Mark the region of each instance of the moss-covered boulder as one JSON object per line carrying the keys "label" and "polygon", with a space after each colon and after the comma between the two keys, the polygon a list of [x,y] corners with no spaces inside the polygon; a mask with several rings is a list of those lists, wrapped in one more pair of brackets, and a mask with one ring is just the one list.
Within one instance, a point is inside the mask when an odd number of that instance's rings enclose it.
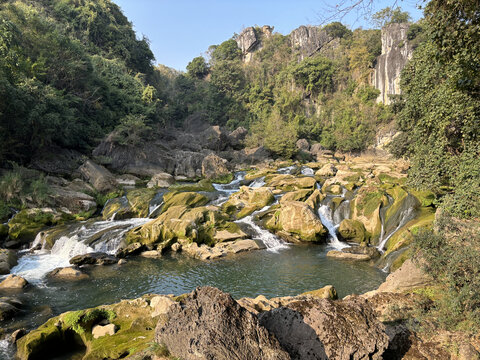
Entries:
{"label": "moss-covered boulder", "polygon": [[273,168],[263,168],[259,169],[253,169],[248,171],[245,176],[245,180],[252,180],[268,175],[273,174],[277,171]]}
{"label": "moss-covered boulder", "polygon": [[280,198],[280,203],[291,201],[306,201],[313,192],[313,189],[303,189],[295,191],[289,192],[282,196],[281,200]]}
{"label": "moss-covered boulder", "polygon": [[305,202],[305,203],[313,209],[317,209],[321,202],[325,199],[326,195],[322,193],[321,192],[319,189],[315,189],[311,195],[309,196]]}
{"label": "moss-covered boulder", "polygon": [[132,210],[136,215],[138,217],[147,217],[149,213],[149,205],[152,200],[156,194],[157,190],[153,188],[138,188],[140,189],[135,189],[128,191],[126,196]]}
{"label": "moss-covered boulder", "polygon": [[132,208],[129,203],[127,197],[119,197],[121,198],[116,198],[108,200],[104,207],[102,211],[102,218],[105,220],[115,219],[116,220],[128,219],[129,218],[136,217],[137,215]]}
{"label": "moss-covered boulder", "polygon": [[126,245],[138,243],[145,245],[150,248],[156,247],[159,251],[170,247],[176,242],[182,240],[189,242],[205,243],[211,245],[217,242],[234,240],[247,237],[234,222],[229,222],[227,216],[222,213],[219,208],[212,206],[191,208],[182,206],[173,206],[161,214],[158,218],[130,231],[126,237]]}
{"label": "moss-covered boulder", "polygon": [[300,296],[310,296],[315,298],[324,299],[329,299],[334,300],[338,299],[338,297],[336,289],[331,285],[328,285],[324,287],[316,290],[310,291],[300,294]]}
{"label": "moss-covered boulder", "polygon": [[201,194],[194,192],[181,192],[173,191],[165,194],[163,198],[164,204],[162,209],[162,213],[163,212],[167,211],[170,207],[177,206],[196,207],[205,205],[210,201],[207,197]]}
{"label": "moss-covered boulder", "polygon": [[34,240],[36,236],[41,230],[51,226],[57,225],[74,218],[68,214],[56,212],[51,209],[26,209],[17,213],[8,224],[9,228],[9,247],[17,247],[23,244],[27,244]]}
{"label": "moss-covered boulder", "polygon": [[327,231],[320,220],[310,206],[302,202],[294,201],[282,203],[280,208],[274,210],[267,214],[264,221],[265,226],[269,229],[275,231],[284,231],[297,238],[298,240],[306,242],[315,242],[319,243],[325,241],[327,236]]}
{"label": "moss-covered boulder", "polygon": [[[82,360],[113,359],[121,359],[146,350],[152,344],[157,317],[153,316],[153,309],[150,305],[151,295],[133,300],[126,300],[116,304],[97,307],[92,309],[68,312],[52,318],[42,325],[17,341],[17,358],[21,360],[42,359],[48,359],[68,354],[74,348],[82,347],[85,352]],[[117,330],[113,333],[95,338],[92,333],[93,328],[101,323],[110,323]]]}
{"label": "moss-covered boulder", "polygon": [[323,192],[329,194],[338,195],[342,194],[343,190],[341,185],[337,184],[333,184],[326,187],[324,186],[322,189]]}
{"label": "moss-covered boulder", "polygon": [[316,184],[316,180],[314,178],[306,176],[300,177],[296,177],[292,175],[286,174],[278,174],[266,176],[265,181],[267,186],[284,191],[292,191],[302,189],[314,189]]}
{"label": "moss-covered boulder", "polygon": [[231,195],[229,199],[224,203],[223,208],[225,212],[239,219],[249,215],[255,211],[259,210],[272,203],[275,201],[272,191],[268,188],[262,187],[253,189],[245,186],[242,186],[239,191]]}
{"label": "moss-covered boulder", "polygon": [[358,243],[368,242],[368,234],[363,223],[357,220],[348,219],[344,219],[340,224],[338,230],[340,236],[343,240],[348,241],[352,241]]}
{"label": "moss-covered boulder", "polygon": [[417,198],[417,199],[422,207],[429,207],[434,205],[436,200],[436,196],[432,191],[428,190],[417,190],[409,188],[408,191],[410,193]]}

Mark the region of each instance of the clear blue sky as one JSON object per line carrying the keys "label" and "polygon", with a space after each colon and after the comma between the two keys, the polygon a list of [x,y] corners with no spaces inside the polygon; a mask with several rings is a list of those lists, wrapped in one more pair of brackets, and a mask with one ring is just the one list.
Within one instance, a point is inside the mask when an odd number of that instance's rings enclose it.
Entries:
{"label": "clear blue sky", "polygon": [[[270,25],[275,27],[274,31],[281,33],[285,35],[301,25],[319,25],[327,12],[327,6],[333,6],[341,0],[331,1],[323,0],[112,0],[121,7],[124,13],[133,24],[138,36],[144,35],[150,39],[152,50],[156,58],[156,62],[180,70],[184,70],[189,61],[195,57],[203,54],[210,45],[219,44],[228,39],[235,33],[240,33],[243,28],[254,25]],[[415,8],[416,0],[376,0],[374,12],[396,3],[411,14],[414,20],[418,20],[422,15],[421,11]],[[366,28],[372,26],[367,21],[353,12],[342,20],[344,24],[349,25],[352,29],[360,27]]]}

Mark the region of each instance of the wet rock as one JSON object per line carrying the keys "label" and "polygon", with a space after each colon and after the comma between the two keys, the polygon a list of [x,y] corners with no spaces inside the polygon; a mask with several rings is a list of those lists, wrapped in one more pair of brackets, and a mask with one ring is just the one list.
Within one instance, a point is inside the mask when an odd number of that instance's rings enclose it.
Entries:
{"label": "wet rock", "polygon": [[301,241],[312,242],[324,242],[326,239],[327,231],[320,220],[310,206],[302,202],[296,201],[282,203],[280,209],[273,210],[266,216],[265,225],[268,229],[278,231],[284,231],[296,237]]}
{"label": "wet rock", "polygon": [[357,242],[355,243],[360,243],[368,241],[367,233],[364,225],[360,221],[349,219],[344,219],[340,224],[338,230],[339,234],[343,240]]}
{"label": "wet rock", "polygon": [[106,325],[95,325],[92,329],[92,335],[94,339],[97,339],[104,336],[109,335],[114,335],[116,332],[117,328],[115,324],[110,324]]}
{"label": "wet rock", "polygon": [[382,355],[388,345],[388,338],[383,324],[377,320],[374,312],[365,300],[357,297],[342,301],[336,301],[315,299],[301,300],[291,303],[286,306],[259,314],[260,323],[276,336],[283,348],[288,351],[292,359],[337,359],[341,360],[360,359],[382,359]]}
{"label": "wet rock", "polygon": [[108,265],[115,264],[119,261],[116,257],[103,253],[97,252],[95,253],[90,253],[82,255],[78,255],[70,259],[70,264],[78,266],[87,265]]}
{"label": "wet rock", "polygon": [[377,258],[381,255],[378,250],[374,247],[362,246],[354,246],[347,248],[343,249],[340,251],[334,250],[328,251],[327,256],[329,257],[346,260],[357,261],[369,261]]}
{"label": "wet rock", "polygon": [[322,168],[316,171],[315,175],[321,177],[334,177],[338,170],[337,169],[333,164],[329,163],[330,164],[325,164]]}
{"label": "wet rock", "polygon": [[10,273],[10,269],[16,265],[17,265],[17,261],[18,259],[16,254],[14,251],[6,249],[0,249],[0,275],[6,274]]}
{"label": "wet rock", "polygon": [[79,169],[79,170],[82,175],[97,191],[104,192],[112,191],[116,189],[118,185],[114,176],[104,167],[95,163],[91,160],[87,160]]}
{"label": "wet rock", "polygon": [[300,295],[301,296],[311,296],[315,298],[336,300],[338,298],[336,289],[331,285],[328,285],[324,287],[323,288],[311,291],[306,292]]}
{"label": "wet rock", "polygon": [[281,197],[280,202],[281,203],[287,202],[290,201],[306,201],[313,192],[314,191],[311,189],[301,189],[303,190],[299,190],[286,193],[285,195]]}
{"label": "wet rock", "polygon": [[47,276],[60,280],[82,280],[90,277],[88,275],[73,267],[62,267],[64,268],[59,268],[52,270],[54,271],[49,272]]}
{"label": "wet rock", "polygon": [[22,289],[26,287],[29,283],[23,278],[21,276],[13,275],[14,274],[7,276],[0,284],[0,289]]}
{"label": "wet rock", "polygon": [[125,259],[120,259],[117,264],[119,265],[123,265],[129,262]]}
{"label": "wet rock", "polygon": [[172,306],[169,311],[166,318],[160,320],[155,331],[155,342],[163,344],[168,348],[172,355],[187,360],[200,359],[232,360],[255,359],[274,360],[290,359],[289,355],[283,351],[277,340],[264,328],[260,326],[256,317],[243,308],[229,295],[215,288],[203,287],[195,290],[179,303]]}
{"label": "wet rock", "polygon": [[227,160],[223,159],[215,154],[210,154],[203,159],[202,164],[202,175],[207,179],[220,179],[227,176],[231,174],[227,166]]}
{"label": "wet rock", "polygon": [[242,186],[239,191],[231,195],[227,202],[223,205],[223,209],[229,214],[235,215],[237,219],[247,216],[256,211],[261,209],[275,201],[272,191],[270,189],[263,187],[253,189],[245,186]]}
{"label": "wet rock", "polygon": [[19,339],[26,335],[29,332],[24,328],[20,328],[22,329],[18,329],[13,332],[10,337],[10,341],[13,343],[16,343]]}
{"label": "wet rock", "polygon": [[147,188],[156,187],[163,188],[167,188],[175,183],[175,180],[173,176],[167,173],[161,172],[162,173],[155,174],[147,184]]}
{"label": "wet rock", "polygon": [[222,249],[214,247],[210,247],[204,244],[200,245],[200,246],[196,243],[192,243],[190,244],[182,245],[182,253],[194,258],[202,260],[211,260],[216,259],[222,257],[226,255],[226,251]]}
{"label": "wet rock", "polygon": [[132,255],[139,252],[143,249],[143,245],[139,242],[134,242],[118,249],[118,250],[115,255],[118,258],[123,258],[129,255]]}
{"label": "wet rock", "polygon": [[215,247],[224,250],[228,253],[236,254],[242,252],[257,250],[265,249],[266,248],[262,241],[252,240],[246,239],[248,240],[239,240],[216,244]]}
{"label": "wet rock", "polygon": [[1,299],[0,297],[0,321],[6,321],[12,319],[16,314],[20,312],[20,310],[16,301],[9,298],[2,297]]}
{"label": "wet rock", "polygon": [[286,174],[276,175],[270,176],[266,178],[266,182],[269,187],[273,187],[277,189],[280,189],[284,191],[292,191],[302,189],[314,189],[316,182],[315,178],[309,177],[296,177],[292,175]]}
{"label": "wet rock", "polygon": [[140,256],[147,258],[160,258],[162,255],[160,251],[154,250],[150,250],[148,251],[144,251],[140,253]]}

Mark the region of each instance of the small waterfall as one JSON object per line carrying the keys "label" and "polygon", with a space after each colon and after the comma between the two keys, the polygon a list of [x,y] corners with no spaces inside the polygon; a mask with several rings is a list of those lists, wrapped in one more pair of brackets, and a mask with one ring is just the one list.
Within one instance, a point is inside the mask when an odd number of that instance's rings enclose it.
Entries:
{"label": "small waterfall", "polygon": [[292,174],[292,173],[296,168],[296,166],[294,165],[286,167],[278,169],[277,168],[277,173],[282,174]]}
{"label": "small waterfall", "polygon": [[347,219],[350,217],[350,200],[344,200],[334,212],[333,217],[333,223],[337,225],[339,225],[340,224],[342,220]]}
{"label": "small waterfall", "polygon": [[250,215],[246,217],[236,221],[238,223],[242,223],[247,225],[254,231],[255,235],[254,240],[260,240],[264,243],[267,248],[267,250],[275,252],[279,250],[279,249],[283,249],[288,247],[283,241],[275,235],[257,225],[253,220],[255,212],[254,214]]}
{"label": "small waterfall", "polygon": [[249,186],[251,188],[258,188],[262,187],[266,184],[265,180],[265,176],[258,178],[253,181]]}
{"label": "small waterfall", "polygon": [[128,220],[116,221],[109,221],[87,222],[79,224],[77,228],[69,228],[58,238],[50,251],[44,249],[37,251],[27,253],[19,258],[18,264],[11,270],[12,274],[23,276],[28,282],[40,283],[45,275],[56,268],[70,266],[69,260],[76,255],[80,255],[92,252],[102,252],[114,254],[120,245],[125,235],[130,229],[144,224],[151,219],[133,218]]}
{"label": "small waterfall", "polygon": [[149,204],[149,212],[147,217],[151,218],[154,217],[158,216],[158,213],[164,203],[163,198],[164,193],[165,195],[166,190],[162,190],[155,194],[155,195]]}
{"label": "small waterfall", "polygon": [[377,248],[379,251],[384,252],[384,248],[389,239],[409,221],[413,218],[415,214],[415,210],[413,207],[409,207],[401,212],[400,217],[400,221],[396,228],[387,236],[385,236],[384,231],[384,221],[382,218],[382,224],[380,242]]}
{"label": "small waterfall", "polygon": [[313,176],[314,174],[314,170],[309,167],[303,166],[301,169],[301,174],[304,175],[309,176]]}
{"label": "small waterfall", "polygon": [[219,193],[219,197],[210,203],[216,206],[220,206],[224,204],[228,199],[230,195],[238,191],[240,187],[241,182],[245,179],[245,172],[241,171],[236,173],[233,181],[227,184],[218,184],[216,183],[212,184],[217,192]]}
{"label": "small waterfall", "polygon": [[330,237],[330,241],[329,245],[330,245],[336,249],[340,250],[349,246],[346,244],[341,242],[338,238],[336,232],[338,225],[335,225],[332,216],[332,211],[328,204],[322,204],[318,210],[318,214],[323,224],[327,229],[329,233]]}

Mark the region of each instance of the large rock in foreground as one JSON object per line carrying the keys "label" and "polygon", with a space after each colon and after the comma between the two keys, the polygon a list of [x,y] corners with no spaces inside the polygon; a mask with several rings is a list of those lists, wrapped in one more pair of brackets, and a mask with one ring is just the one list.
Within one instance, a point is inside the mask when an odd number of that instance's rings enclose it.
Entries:
{"label": "large rock in foreground", "polygon": [[266,329],[259,325],[257,318],[238,304],[230,295],[211,287],[203,287],[195,290],[181,302],[172,306],[164,319],[160,319],[155,332],[155,341],[166,346],[172,354],[185,360],[212,359],[220,360],[249,359],[277,360],[290,359],[289,355],[283,350],[278,342]]}
{"label": "large rock in foreground", "polygon": [[292,359],[312,360],[323,359],[347,360],[366,359],[382,359],[382,355],[388,346],[388,338],[384,326],[376,317],[375,313],[365,300],[357,297],[353,297],[347,300],[334,302],[330,300],[322,299],[315,300],[311,299],[294,302],[285,307],[279,308],[259,315],[260,323],[276,336],[283,348],[288,351]]}

